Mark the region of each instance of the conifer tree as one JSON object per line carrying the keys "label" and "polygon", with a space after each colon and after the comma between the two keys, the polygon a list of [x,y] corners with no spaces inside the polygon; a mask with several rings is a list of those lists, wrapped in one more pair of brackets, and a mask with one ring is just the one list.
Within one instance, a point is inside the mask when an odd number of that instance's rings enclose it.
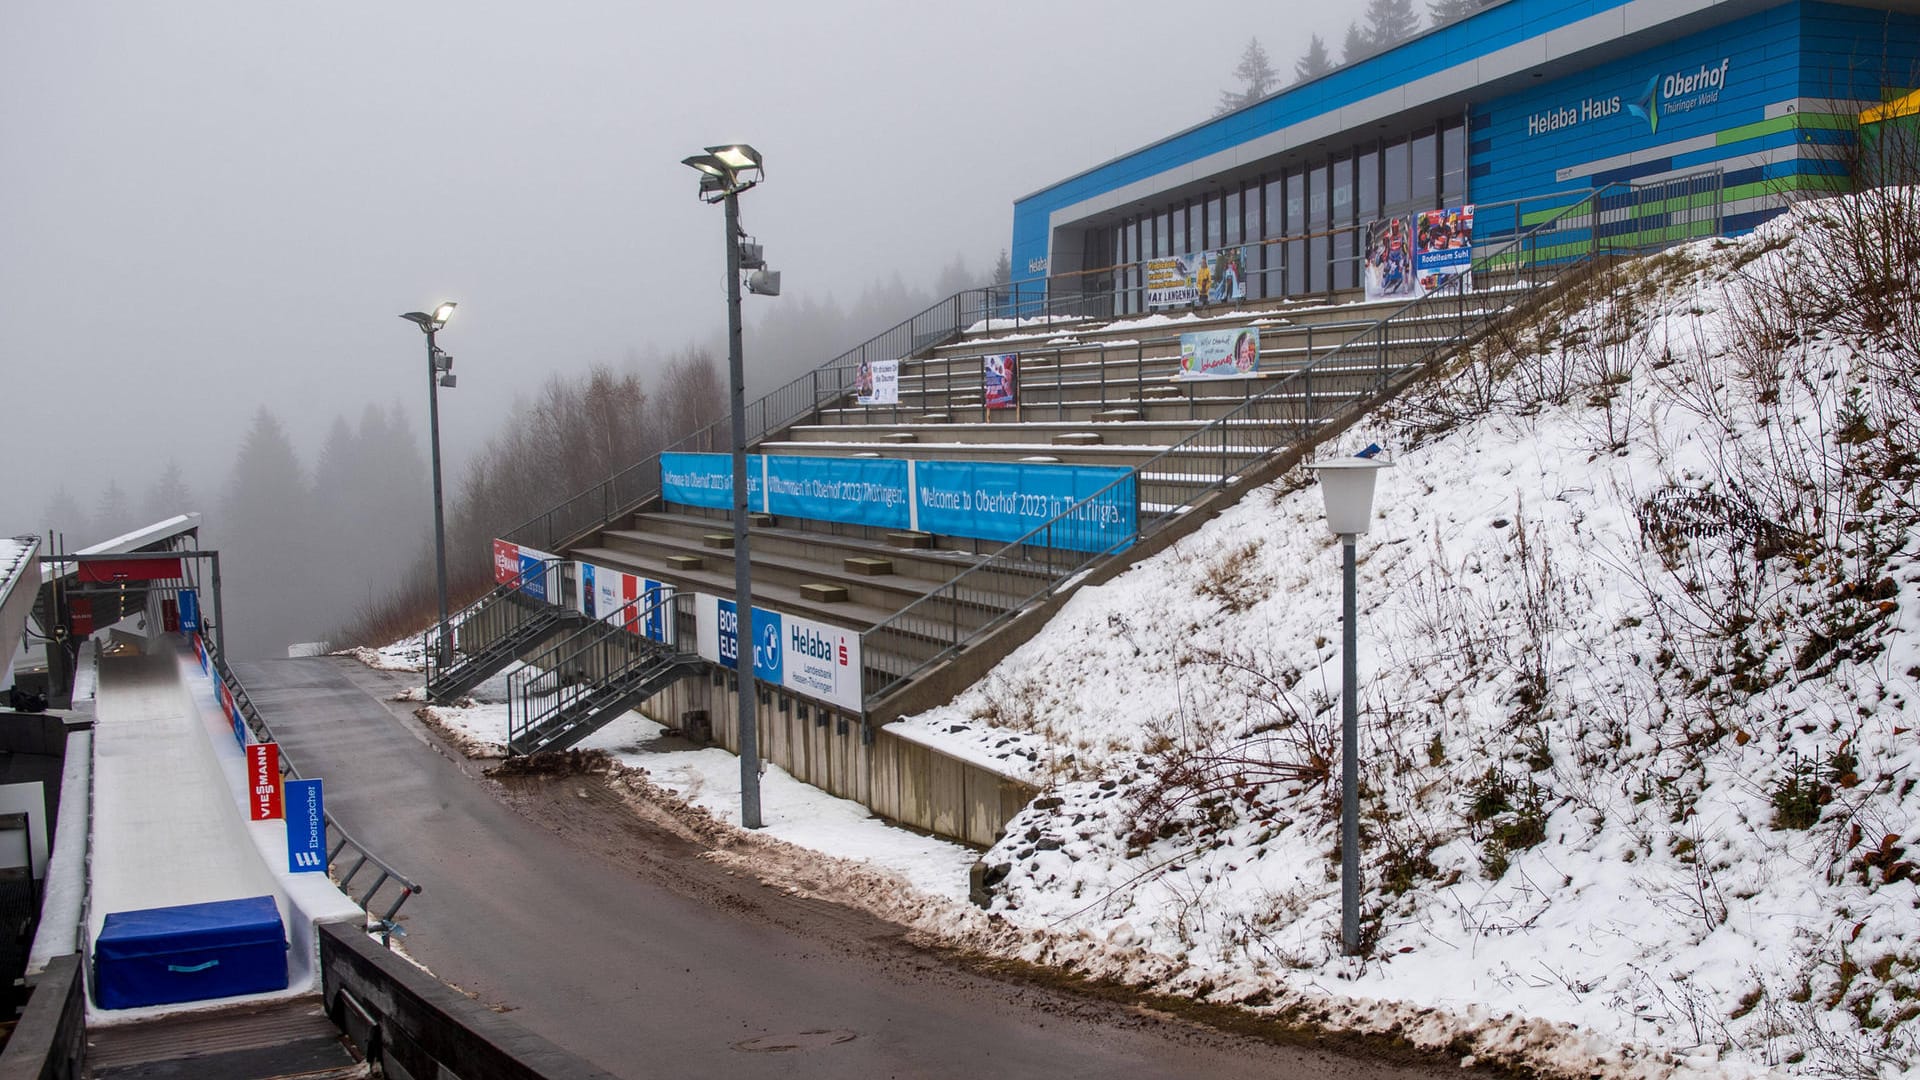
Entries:
{"label": "conifer tree", "polygon": [[1296,62],[1294,69],[1296,81],[1303,82],[1322,76],[1332,71],[1334,66],[1327,49],[1325,41],[1317,33],[1311,35],[1308,49]]}
{"label": "conifer tree", "polygon": [[1370,45],[1376,49],[1384,49],[1414,35],[1420,28],[1420,22],[1413,6],[1413,0],[1369,0],[1366,11],[1366,34]]}
{"label": "conifer tree", "polygon": [[1223,90],[1214,115],[1223,115],[1254,103],[1266,97],[1277,88],[1278,78],[1267,53],[1256,37],[1250,39],[1232,75],[1241,83],[1241,90]]}

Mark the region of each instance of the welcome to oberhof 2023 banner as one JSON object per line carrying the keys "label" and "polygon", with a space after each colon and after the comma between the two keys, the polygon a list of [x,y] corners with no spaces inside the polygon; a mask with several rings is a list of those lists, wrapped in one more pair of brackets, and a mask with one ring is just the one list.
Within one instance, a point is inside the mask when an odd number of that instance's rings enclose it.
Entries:
{"label": "welcome to oberhof 2023 banner", "polygon": [[1241,300],[1245,298],[1246,273],[1244,248],[1238,246],[1146,260],[1146,303],[1149,308],[1185,306]]}
{"label": "welcome to oberhof 2023 banner", "polygon": [[[1127,543],[1137,527],[1137,502],[1132,482],[1114,485],[1132,474],[1123,468],[1036,463],[943,462],[801,456],[749,455],[750,509],[774,514],[983,539],[1012,541],[1097,494],[1097,498],[1036,542],[1073,550],[1107,550]],[[670,503],[724,509],[731,505],[731,460],[728,454],[662,454],[663,496]]]}

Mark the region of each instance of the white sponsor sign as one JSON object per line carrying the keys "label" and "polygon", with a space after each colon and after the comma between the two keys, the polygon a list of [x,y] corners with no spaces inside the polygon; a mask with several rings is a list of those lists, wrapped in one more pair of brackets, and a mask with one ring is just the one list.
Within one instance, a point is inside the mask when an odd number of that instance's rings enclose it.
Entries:
{"label": "white sponsor sign", "polygon": [[[792,692],[826,702],[856,713],[863,709],[861,686],[862,663],[859,633],[845,628],[757,607],[752,622],[753,665],[757,676]],[[707,660],[732,668],[738,632],[731,601],[703,593],[696,596],[697,652]]]}

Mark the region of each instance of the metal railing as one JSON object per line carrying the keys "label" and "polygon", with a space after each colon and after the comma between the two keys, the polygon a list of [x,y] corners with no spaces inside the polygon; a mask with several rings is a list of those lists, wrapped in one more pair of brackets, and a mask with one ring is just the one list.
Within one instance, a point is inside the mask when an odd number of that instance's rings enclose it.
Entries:
{"label": "metal railing", "polygon": [[[341,891],[372,917],[376,895],[391,881],[400,891],[376,919],[376,928],[384,944],[396,928],[395,916],[409,898],[423,891],[423,887],[388,864],[342,826],[329,809],[324,816],[333,843],[328,853],[328,867]],[[217,679],[224,683],[250,732],[259,742],[277,742],[268,724],[244,687],[228,666],[213,642],[203,636],[201,640]],[[351,887],[354,880],[369,865],[377,872],[371,882],[356,897]],[[302,777],[283,747],[279,757],[281,776],[298,779]],[[355,861],[341,873],[343,854],[350,850]]]}
{"label": "metal railing", "polygon": [[[1396,373],[1417,371],[1511,308],[1532,300],[1556,280],[1557,274],[1542,276],[1543,268],[1563,270],[1585,263],[1604,246],[1599,224],[1602,195],[1616,188],[1609,185],[1558,211],[1516,238],[1474,259],[1472,289],[1504,297],[1501,306],[1470,302],[1466,277],[1451,276],[1440,289],[1410,302],[1375,323],[1371,331],[1349,339],[1133,469],[1123,478],[990,555],[862,634],[863,692],[869,703],[958,652],[1106,558],[1125,550],[1236,480],[1280,448],[1315,430],[1320,421],[1386,387]],[[1131,484],[1138,500],[1138,524],[1134,535],[1087,551],[1084,508],[1122,489]],[[948,615],[957,606],[981,607],[1024,587],[1016,603],[1000,603],[999,615],[968,629]],[[1583,250],[1566,256],[1548,242],[1560,232],[1585,232]]]}
{"label": "metal railing", "polygon": [[[694,631],[694,597],[666,588],[637,597],[529,659],[526,667],[508,676],[508,748],[521,753],[529,738],[564,713],[615,684],[663,662],[678,663],[690,659],[678,644]],[[649,636],[657,632],[664,641]]]}
{"label": "metal railing", "polygon": [[[458,673],[463,664],[470,660],[495,655],[500,647],[512,648],[511,637],[517,629],[532,621],[551,622],[558,598],[543,595],[554,586],[549,576],[563,561],[557,558],[542,561],[523,570],[510,582],[499,584],[480,598],[454,614],[448,622],[453,646],[448,651],[449,663],[442,665],[436,643],[437,627],[431,627],[422,636],[424,681],[430,696],[434,694],[434,684]],[[527,587],[537,579],[548,579],[540,596],[535,596]],[[466,640],[475,638],[482,643],[478,648],[465,648]]]}

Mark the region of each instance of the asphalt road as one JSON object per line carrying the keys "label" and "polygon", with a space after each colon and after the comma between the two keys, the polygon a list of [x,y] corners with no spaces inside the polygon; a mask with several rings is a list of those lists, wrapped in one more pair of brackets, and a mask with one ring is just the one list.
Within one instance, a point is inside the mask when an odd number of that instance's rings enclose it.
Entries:
{"label": "asphalt road", "polygon": [[237,672],[302,773],[326,778],[328,806],[345,826],[426,889],[404,909],[405,949],[439,976],[526,1027],[622,1076],[917,1078],[1045,1077],[1402,1078],[1438,1076],[1453,1070],[1425,1064],[1393,1064],[1221,1032],[1145,1009],[986,973],[975,965],[913,947],[897,927],[847,907],[789,895],[699,858],[699,846],[634,814],[589,777],[491,781],[390,698],[411,680],[336,657],[238,664]]}

